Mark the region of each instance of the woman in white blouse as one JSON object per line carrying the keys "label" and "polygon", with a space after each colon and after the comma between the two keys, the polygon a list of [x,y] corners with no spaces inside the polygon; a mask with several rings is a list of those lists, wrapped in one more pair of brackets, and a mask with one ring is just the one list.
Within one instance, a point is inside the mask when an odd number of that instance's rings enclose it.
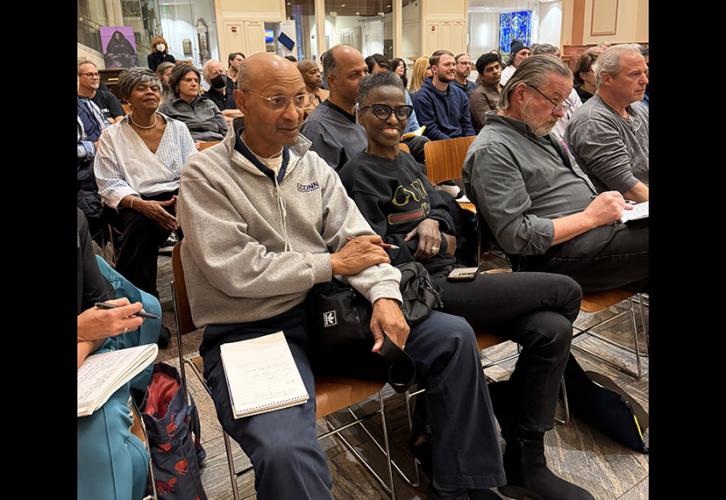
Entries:
{"label": "woman in white blouse", "polygon": [[185,124],[157,112],[160,101],[161,83],[156,75],[147,68],[135,67],[121,73],[118,85],[121,97],[131,105],[131,111],[121,121],[105,129],[99,140],[94,169],[100,194],[104,203],[117,210],[124,231],[115,269],[144,292],[159,296],[156,286],[158,246],[178,227],[175,216],[175,204],[179,186],[180,174],[190,155],[196,152],[195,144]]}

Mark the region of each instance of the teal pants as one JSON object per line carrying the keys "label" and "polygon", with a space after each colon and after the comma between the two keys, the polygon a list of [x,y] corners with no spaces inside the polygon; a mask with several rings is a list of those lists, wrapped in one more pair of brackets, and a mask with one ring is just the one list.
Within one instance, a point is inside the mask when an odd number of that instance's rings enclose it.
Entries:
{"label": "teal pants", "polygon": [[[77,470],[78,500],[140,500],[145,494],[149,457],[143,443],[129,431],[132,421],[128,404],[131,388],[144,390],[149,383],[153,365],[147,369],[113,394],[106,404],[89,416],[78,418],[77,429],[78,454],[77,459]],[[116,292],[116,297],[126,297],[132,302],[141,301],[146,311],[161,317],[161,306],[156,298],[136,288],[107,264],[104,260],[96,256],[102,274],[110,281]],[[135,331],[107,339],[96,353],[157,342],[161,321],[146,319],[141,327]]]}

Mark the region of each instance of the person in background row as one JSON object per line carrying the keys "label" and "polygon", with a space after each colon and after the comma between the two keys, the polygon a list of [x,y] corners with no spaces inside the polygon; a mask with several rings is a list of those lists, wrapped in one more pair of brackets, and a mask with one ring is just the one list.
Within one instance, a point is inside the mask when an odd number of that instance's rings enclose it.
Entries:
{"label": "person in background row", "polygon": [[356,121],[356,102],[360,82],[369,70],[360,52],[356,49],[347,45],[339,44],[326,51],[324,59],[324,72],[327,77],[330,88],[329,97],[310,114],[304,122],[299,132],[312,142],[310,149],[315,152],[336,170],[346,163],[348,159],[364,150],[367,143],[365,131]]}
{"label": "person in background row", "polygon": [[[94,168],[100,194],[105,204],[118,211],[118,216],[123,222],[123,242],[118,254],[116,269],[137,287],[158,298],[157,281],[158,246],[178,227],[175,216],[175,206],[181,170],[191,155],[197,152],[192,138],[185,124],[157,112],[160,100],[161,84],[154,73],[147,69],[137,67],[122,72],[119,78],[118,87],[121,97],[129,103],[131,111],[123,120],[107,128],[100,138]],[[162,325],[160,345],[169,340],[169,331]]]}
{"label": "person in background row", "polygon": [[405,89],[408,89],[407,66],[405,62],[402,58],[395,58],[391,60],[391,65],[393,72],[397,74],[401,79],[403,83]]}
{"label": "person in background row", "polygon": [[171,99],[163,103],[159,109],[161,113],[185,123],[195,141],[214,141],[221,140],[227,132],[227,124],[220,110],[211,99],[202,99],[199,94],[200,73],[195,67],[185,64],[178,64],[172,71],[170,78],[170,84],[173,95]]}
{"label": "person in background row", "polygon": [[284,58],[294,63],[296,63],[298,62],[296,57],[291,55],[287,55],[289,56],[285,56]]}
{"label": "person in background row", "polygon": [[[565,115],[558,120],[551,133],[555,135],[565,149],[570,148],[564,138],[567,125],[574,113],[582,104],[574,87],[565,101],[565,108],[564,106]],[[559,49],[551,44],[544,43],[533,45],[531,55],[550,54],[561,59]]]}
{"label": "person in background row", "polygon": [[523,42],[515,38],[510,45],[510,51],[507,65],[502,72],[500,83],[504,87],[507,82],[521,62],[531,55],[529,47],[525,46]]}
{"label": "person in background row", "polygon": [[231,52],[228,56],[228,65],[227,76],[230,81],[236,85],[239,73],[240,66],[245,59],[245,55],[240,52]]}
{"label": "person in background row", "polygon": [[306,117],[320,104],[328,98],[330,92],[322,88],[322,75],[319,67],[317,63],[311,60],[304,60],[297,63],[297,67],[301,74],[306,85],[306,89],[312,96],[309,105],[304,111]]}
{"label": "person in background row", "polygon": [[169,82],[171,72],[175,65],[175,63],[169,62],[162,62],[157,68],[155,72],[157,77],[161,81],[162,85],[162,102],[163,102],[174,96],[173,95]]}
{"label": "person in background row", "polygon": [[163,62],[168,62],[175,63],[176,59],[172,55],[168,53],[169,46],[163,36],[159,35],[152,38],[151,45],[152,49],[150,54],[147,57],[148,68],[155,72],[160,64]]}
{"label": "person in background row", "polygon": [[411,97],[421,88],[425,79],[431,77],[432,73],[429,62],[429,57],[421,56],[414,63],[411,82],[409,88],[409,93]]}
{"label": "person in background row", "polygon": [[456,68],[456,76],[454,81],[452,82],[460,88],[467,94],[476,87],[476,83],[468,79],[468,78],[471,73],[471,59],[469,55],[470,54],[462,53],[455,56]]}
{"label": "person in background row", "polygon": [[476,62],[476,68],[479,75],[477,79],[478,86],[469,93],[469,103],[472,120],[472,124],[477,134],[483,127],[486,123],[486,113],[492,111],[496,113],[502,87],[500,83],[501,73],[501,60],[498,53],[490,52],[479,57]]}
{"label": "person in background row", "polygon": [[471,123],[471,117],[467,95],[459,86],[450,84],[455,81],[456,65],[453,53],[446,50],[436,50],[428,60],[434,76],[424,80],[422,88],[413,97],[413,103],[420,125],[427,126],[423,134],[431,140],[437,140],[476,135]]}
{"label": "person in background row", "polygon": [[230,125],[232,119],[242,116],[241,112],[235,107],[233,94],[234,88],[234,82],[230,88],[231,80],[225,75],[225,71],[221,62],[210,59],[204,65],[202,70],[204,77],[210,88],[201,97],[212,100],[225,118],[228,126]]}
{"label": "person in background row", "polygon": [[95,64],[87,59],[81,59],[78,63],[78,72],[79,78],[78,95],[87,98],[96,104],[103,115],[111,124],[120,121],[125,114],[121,105],[116,96],[108,90],[100,89],[100,75]]}
{"label": "person in background row", "polygon": [[583,104],[594,95],[597,89],[595,81],[596,62],[602,50],[596,47],[587,50],[580,55],[574,74],[575,89]]}
{"label": "person in background row", "polygon": [[648,80],[648,67],[638,47],[631,45],[612,45],[599,56],[596,74],[597,90],[595,95],[575,113],[567,128],[566,139],[577,162],[588,175],[599,192],[614,190],[620,192],[625,199],[640,202],[649,201],[649,107],[642,102]]}

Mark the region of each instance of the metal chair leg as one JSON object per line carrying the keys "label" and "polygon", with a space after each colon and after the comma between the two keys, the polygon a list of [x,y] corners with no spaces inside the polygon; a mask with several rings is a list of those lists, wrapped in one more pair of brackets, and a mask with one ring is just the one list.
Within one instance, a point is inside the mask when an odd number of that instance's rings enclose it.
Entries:
{"label": "metal chair leg", "polygon": [[565,413],[564,419],[559,419],[556,415],[554,419],[556,423],[563,425],[568,423],[570,418],[569,404],[564,376],[563,376],[560,389],[561,393],[563,397],[563,405]]}

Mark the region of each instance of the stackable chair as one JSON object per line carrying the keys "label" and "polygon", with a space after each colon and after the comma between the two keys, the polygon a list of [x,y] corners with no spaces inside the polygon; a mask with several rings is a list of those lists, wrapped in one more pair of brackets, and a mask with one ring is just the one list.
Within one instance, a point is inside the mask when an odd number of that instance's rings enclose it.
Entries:
{"label": "stackable chair", "polygon": [[[396,498],[382,390],[385,382],[381,382],[344,378],[315,376],[316,419],[324,418],[328,431],[318,436],[318,439],[335,436],[375,478],[392,498]],[[173,280],[170,284],[173,300],[176,318],[180,368],[184,390],[187,391],[186,373],[185,366],[189,367],[211,397],[211,391],[203,377],[203,361],[200,355],[188,356],[183,355],[182,335],[197,329],[192,319],[181,260],[181,246],[184,242],[179,242],[174,248],[172,255]],[[370,464],[340,432],[357,425],[373,440],[376,447],[385,456],[387,468],[385,481]],[[234,466],[229,437],[223,429],[224,441],[233,495],[235,500],[241,499],[236,477],[250,470],[251,466],[237,472]],[[380,415],[382,427],[383,443],[379,443],[362,423],[374,415]],[[363,415],[358,414],[350,407],[373,397],[377,397],[378,408]],[[345,409],[354,418],[351,422],[335,427],[328,416]]]}

